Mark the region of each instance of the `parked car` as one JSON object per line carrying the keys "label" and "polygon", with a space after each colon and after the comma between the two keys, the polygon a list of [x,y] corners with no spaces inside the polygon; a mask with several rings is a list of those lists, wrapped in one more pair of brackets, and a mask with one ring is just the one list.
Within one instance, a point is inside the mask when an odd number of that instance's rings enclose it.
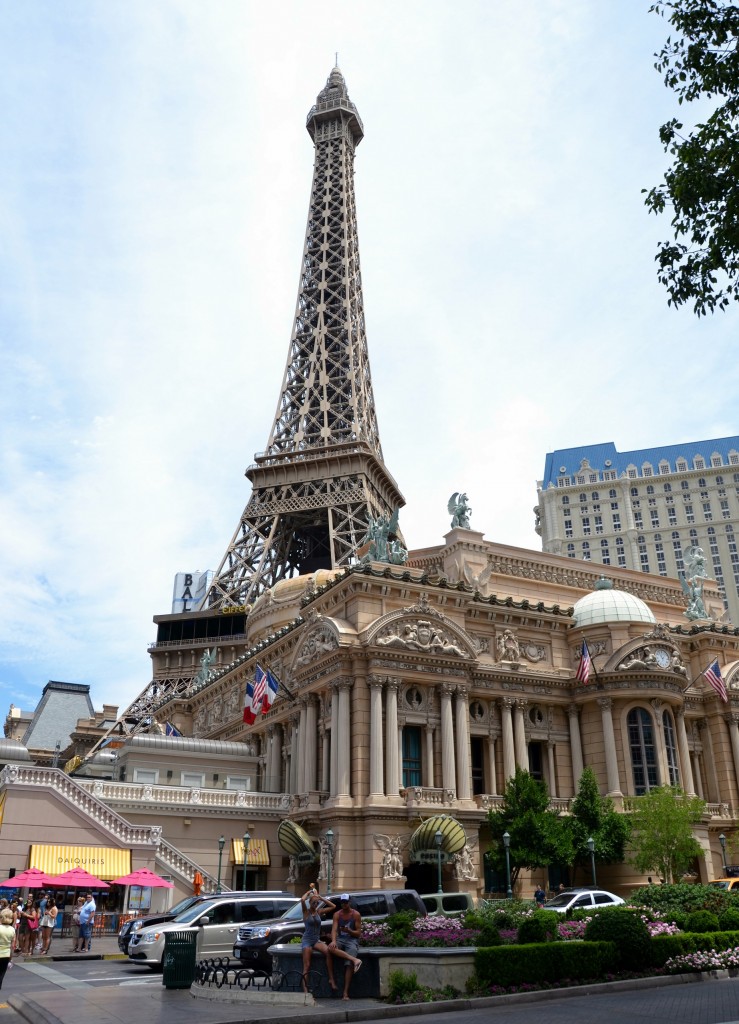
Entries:
{"label": "parked car", "polygon": [[165,946],[165,936],[167,932],[191,929],[198,931],[196,954],[199,959],[231,955],[239,924],[246,922],[257,922],[264,919],[271,919],[300,902],[294,895],[266,895],[262,894],[242,895],[227,893],[195,903],[172,920],[144,927],[133,933],[130,940],[128,956],[130,960],[155,968],[161,967]]}
{"label": "parked car", "polygon": [[[122,953],[128,954],[131,937],[136,932],[155,924],[166,922],[172,920],[192,906],[213,898],[213,894],[201,895],[191,895],[185,898],[166,911],[132,919],[124,923],[118,932],[118,946]],[[265,891],[261,890],[228,892],[228,895],[249,896],[278,896],[293,897],[292,893],[274,890]]]}
{"label": "parked car", "polygon": [[[284,943],[303,933],[304,927],[301,905],[299,901],[278,919],[246,924],[238,928],[238,936],[233,945],[233,956],[247,966],[270,973],[272,969],[272,957],[269,948],[277,943]],[[409,889],[392,890],[371,890],[355,891],[351,893],[351,906],[361,914],[363,921],[377,921],[399,911],[412,910],[423,916],[427,915],[426,907],[416,891]],[[327,939],[330,934],[333,911],[323,911],[322,916],[322,937]],[[325,897],[339,907],[339,894],[332,894]]]}
{"label": "parked car", "polygon": [[739,878],[732,877],[710,880],[709,885],[723,890],[739,892]]}
{"label": "parked car", "polygon": [[620,897],[607,891],[589,887],[579,887],[566,890],[544,903],[544,908],[562,913],[593,907],[624,905],[625,901]]}
{"label": "parked car", "polygon": [[429,915],[439,915],[451,917],[460,917],[475,907],[474,898],[468,893],[459,892],[455,893],[444,893],[422,894],[420,898],[423,902]]}

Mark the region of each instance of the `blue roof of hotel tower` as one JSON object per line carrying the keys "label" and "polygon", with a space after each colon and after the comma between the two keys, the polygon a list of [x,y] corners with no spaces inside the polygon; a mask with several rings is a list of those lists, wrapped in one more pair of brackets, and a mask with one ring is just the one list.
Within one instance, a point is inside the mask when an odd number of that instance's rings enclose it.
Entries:
{"label": "blue roof of hotel tower", "polygon": [[[635,467],[640,471],[644,463],[650,463],[656,476],[660,462],[669,462],[669,472],[679,472],[676,464],[679,459],[684,459],[690,472],[694,469],[694,457],[702,457],[706,468],[710,468],[712,455],[720,455],[724,465],[735,464],[739,467],[739,435],[717,439],[685,442],[677,444],[619,453],[613,442],[608,442],[558,450],[547,454],[542,487],[557,486],[561,477],[571,477],[570,484],[578,482],[573,478],[580,472],[583,460],[587,460],[591,469],[599,473],[607,470],[615,473],[617,478],[625,474],[628,467]],[[735,461],[731,464],[729,454],[734,455]]]}

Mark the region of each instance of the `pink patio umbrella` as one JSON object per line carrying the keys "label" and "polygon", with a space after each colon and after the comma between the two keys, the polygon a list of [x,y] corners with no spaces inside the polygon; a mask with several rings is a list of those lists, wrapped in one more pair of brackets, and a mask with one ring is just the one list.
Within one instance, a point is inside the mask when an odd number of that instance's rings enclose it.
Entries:
{"label": "pink patio umbrella", "polygon": [[58,876],[52,877],[47,880],[47,885],[51,888],[72,888],[93,890],[110,888],[109,884],[99,879],[85,870],[79,867],[75,867]]}
{"label": "pink patio umbrella", "polygon": [[52,881],[42,870],[36,868],[30,868],[0,883],[0,887],[4,888],[8,887],[13,888],[53,888]]}
{"label": "pink patio umbrella", "polygon": [[114,880],[113,884],[130,886],[175,888],[173,884],[145,867],[126,875],[118,878]]}

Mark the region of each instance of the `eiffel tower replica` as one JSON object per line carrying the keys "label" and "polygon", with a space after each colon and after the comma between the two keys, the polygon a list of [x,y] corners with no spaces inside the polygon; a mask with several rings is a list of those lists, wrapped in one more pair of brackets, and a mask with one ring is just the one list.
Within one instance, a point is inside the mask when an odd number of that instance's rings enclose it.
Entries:
{"label": "eiffel tower replica", "polygon": [[89,753],[150,726],[153,708],[167,697],[185,695],[193,683],[206,682],[213,659],[225,665],[246,647],[245,624],[249,604],[280,580],[324,568],[339,568],[356,562],[367,531],[369,517],[390,516],[406,502],[384,464],[374,404],[365,327],[354,189],[354,152],[363,137],[363,125],[337,65],[307,116],[307,128],[315,147],[313,175],[295,318],[276,415],[265,452],[245,471],[253,491],[199,611],[157,617],[158,640],[153,646],[154,678]]}
{"label": "eiffel tower replica", "polygon": [[307,128],[315,147],[314,168],[294,325],[277,410],[266,449],[245,472],[254,489],[210,587],[202,607],[217,608],[250,604],[264,591],[286,577],[352,564],[365,537],[369,517],[390,516],[405,500],[384,464],[374,404],[365,326],[354,188],[354,152],[363,137],[363,125],[338,66],[334,68],[307,117]]}

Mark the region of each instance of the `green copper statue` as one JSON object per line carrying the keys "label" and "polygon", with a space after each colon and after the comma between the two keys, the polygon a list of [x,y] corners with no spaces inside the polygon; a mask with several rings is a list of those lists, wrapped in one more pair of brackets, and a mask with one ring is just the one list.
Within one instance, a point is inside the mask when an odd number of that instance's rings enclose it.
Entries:
{"label": "green copper statue", "polygon": [[455,492],[448,501],[448,511],[453,517],[451,523],[451,528],[457,528],[470,529],[470,517],[471,509],[468,503],[467,493]]}
{"label": "green copper statue", "polygon": [[[394,536],[398,529],[399,509],[396,508],[390,517],[381,515],[375,520],[372,516],[368,517],[367,531],[362,543],[370,542],[369,550],[362,559],[363,564],[372,561],[388,562],[392,564],[405,564],[408,552]],[[394,539],[390,540],[391,535]]]}
{"label": "green copper statue", "polygon": [[706,559],[703,550],[697,545],[687,547],[683,554],[685,571],[679,574],[682,589],[688,598],[688,605],[684,614],[690,621],[709,618],[703,601],[703,592],[704,580],[708,579],[706,571]]}

